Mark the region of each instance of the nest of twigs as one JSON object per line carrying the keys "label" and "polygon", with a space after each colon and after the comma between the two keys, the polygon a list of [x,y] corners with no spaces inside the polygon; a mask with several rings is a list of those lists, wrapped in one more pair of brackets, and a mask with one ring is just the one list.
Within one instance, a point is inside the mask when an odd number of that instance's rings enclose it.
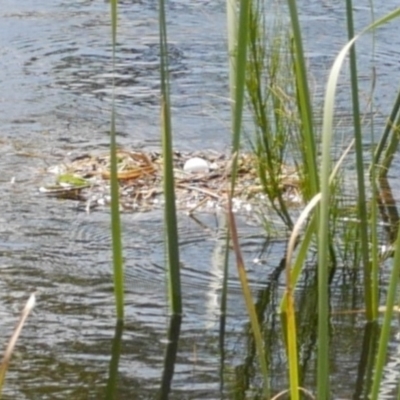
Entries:
{"label": "nest of twigs", "polygon": [[[175,195],[178,208],[190,212],[197,210],[208,210],[226,206],[230,183],[232,158],[220,153],[210,152],[183,153],[174,152]],[[109,203],[110,199],[110,186],[111,166],[109,154],[94,155],[84,154],[68,162],[48,169],[56,175],[56,183],[39,189],[47,195],[84,201],[88,209]],[[117,154],[117,175],[120,191],[120,204],[123,209],[128,210],[147,211],[163,204],[162,157],[159,153],[148,153],[135,151],[119,150]],[[235,208],[251,211],[252,204],[266,198],[259,177],[259,170],[256,157],[252,154],[244,153],[239,156],[238,163],[238,171],[233,202]],[[296,172],[292,169],[284,167],[279,178],[283,192],[288,192],[287,196],[291,198],[298,197],[298,180]],[[202,160],[209,167],[198,171],[187,171],[185,167],[186,163],[194,158]]]}

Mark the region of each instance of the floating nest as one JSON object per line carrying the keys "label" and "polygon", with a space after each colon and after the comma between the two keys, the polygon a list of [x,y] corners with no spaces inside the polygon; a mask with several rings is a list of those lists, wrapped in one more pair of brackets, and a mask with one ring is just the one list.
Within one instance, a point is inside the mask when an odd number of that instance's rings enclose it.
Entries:
{"label": "floating nest", "polygon": [[[188,212],[212,210],[225,207],[230,184],[232,158],[223,154],[210,151],[206,152],[183,153],[174,152],[174,161],[175,191],[177,208]],[[110,192],[110,153],[96,155],[84,154],[66,163],[48,168],[50,172],[56,176],[55,183],[40,188],[41,193],[59,198],[83,201],[87,210],[109,204],[111,199]],[[120,193],[120,205],[123,210],[148,211],[163,205],[162,154],[123,150],[117,150],[117,171]],[[256,157],[252,154],[245,153],[239,156],[237,181],[234,196],[232,200],[234,211],[242,211],[251,212],[255,204],[268,202],[258,176]],[[300,205],[301,199],[298,189],[298,176],[294,169],[283,167],[280,178],[280,185],[287,201]]]}

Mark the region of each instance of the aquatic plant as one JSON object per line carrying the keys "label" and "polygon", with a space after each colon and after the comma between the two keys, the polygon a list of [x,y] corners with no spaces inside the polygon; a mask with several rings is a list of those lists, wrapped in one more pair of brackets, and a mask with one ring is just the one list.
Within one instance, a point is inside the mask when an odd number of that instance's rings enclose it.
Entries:
{"label": "aquatic plant", "polygon": [[[111,118],[110,137],[110,172],[111,194],[111,225],[112,241],[113,269],[114,289],[117,317],[119,321],[124,321],[124,274],[122,248],[121,231],[121,225],[119,207],[119,192],[117,164],[118,166],[115,118],[115,111],[114,90],[113,92]],[[112,34],[112,55],[113,69],[115,72],[115,56],[117,40],[117,0],[110,0],[111,10]],[[113,88],[116,86],[113,80]]]}
{"label": "aquatic plant", "polygon": [[[244,107],[247,58],[248,40],[248,36],[252,4],[251,0],[242,0],[237,14],[236,2],[231,0],[227,0],[227,4],[229,48],[229,58],[230,86],[232,119],[232,158],[231,181],[231,189],[229,194],[228,211],[229,222],[228,231],[232,236],[233,245],[239,277],[246,306],[248,312],[263,378],[263,397],[269,397],[268,371],[260,326],[249,286],[243,258],[241,254],[235,220],[232,209],[232,204],[231,200],[234,195],[237,173],[241,139],[243,107]],[[225,266],[228,266],[228,257],[229,253],[227,251],[226,255]],[[227,275],[227,267],[224,272],[225,275],[224,280],[226,283]],[[224,292],[223,296],[229,295]]]}
{"label": "aquatic plant", "polygon": [[[366,209],[365,185],[363,179],[365,173],[363,165],[363,153],[360,122],[360,114],[358,108],[358,97],[356,61],[355,52],[353,48],[355,42],[362,34],[375,29],[400,15],[400,10],[396,10],[367,27],[361,34],[355,36],[352,27],[352,9],[351,2],[347,2],[347,11],[349,36],[351,40],[345,45],[337,57],[330,73],[325,95],[322,129],[322,148],[320,180],[321,184],[320,205],[317,209],[316,215],[318,226],[318,333],[317,398],[329,398],[329,334],[328,330],[330,317],[328,265],[330,264],[329,245],[333,239],[329,237],[329,226],[332,213],[331,204],[331,190],[329,182],[329,176],[331,172],[331,152],[333,133],[333,125],[334,105],[337,85],[341,68],[346,55],[350,51],[351,86],[353,95],[353,106],[355,133],[355,149],[358,178],[358,191],[357,196],[359,225],[361,240],[361,248],[364,267],[363,277],[364,281],[367,320],[375,320],[377,315],[377,303],[374,299],[377,289],[376,280],[371,280],[372,274],[369,251],[368,229],[367,229],[369,214]],[[388,298],[385,318],[382,331],[372,391],[372,398],[377,398],[380,378],[382,371],[384,354],[389,339],[388,326],[392,313],[394,302],[393,293],[390,289]],[[296,37],[298,21],[293,21],[298,19],[294,1],[288,1],[293,10],[291,16],[293,25],[294,34]],[[390,286],[391,290],[396,286],[398,277],[392,276]],[[395,256],[393,269],[396,269],[397,261]],[[396,254],[400,253],[400,247],[396,246]],[[371,200],[372,208],[375,200]],[[377,228],[372,226],[372,230]]]}
{"label": "aquatic plant", "polygon": [[[396,10],[370,25],[359,35],[354,34],[351,0],[346,1],[349,40],[335,60],[327,83],[323,107],[322,127],[315,123],[314,111],[317,107],[310,96],[309,77],[296,0],[287,0],[291,24],[290,36],[279,30],[279,22],[269,31],[266,27],[263,0],[227,0],[229,77],[232,118],[232,165],[227,214],[228,218],[221,311],[220,343],[223,347],[228,290],[227,286],[229,243],[233,244],[238,274],[249,318],[251,350],[257,356],[262,382],[259,392],[263,399],[271,396],[270,380],[271,368],[268,362],[274,349],[269,346],[262,321],[267,302],[254,301],[249,285],[231,204],[237,178],[238,163],[242,139],[242,119],[247,88],[248,103],[253,112],[255,125],[253,144],[260,180],[275,213],[284,221],[289,235],[287,249],[276,272],[277,276],[285,270],[285,289],[281,305],[283,342],[288,362],[288,390],[292,399],[300,398],[301,393],[309,393],[303,388],[302,359],[299,348],[304,320],[313,314],[312,334],[317,348],[316,389],[318,399],[330,398],[329,369],[331,314],[330,290],[337,263],[336,253],[350,254],[354,251],[354,269],[362,265],[363,293],[367,322],[376,324],[378,316],[378,267],[382,261],[378,249],[378,188],[375,178],[386,174],[398,143],[396,123],[400,107],[397,99],[370,168],[372,180],[369,187],[365,179],[365,167],[360,107],[358,97],[358,76],[355,43],[362,34],[372,31],[400,16],[400,10]],[[182,308],[178,233],[176,216],[173,159],[173,136],[169,90],[167,21],[164,0],[159,0],[161,111],[161,124],[163,148],[163,183],[165,199],[165,247],[171,318],[160,398],[168,398],[178,346]],[[366,392],[371,393],[371,398],[377,399],[390,333],[390,328],[400,268],[400,235],[396,230],[395,235],[393,268],[389,284],[383,323],[378,346],[371,346],[368,363],[372,377],[366,380]],[[332,146],[334,135],[334,110],[336,90],[343,61],[350,52],[350,67],[354,139],[337,159],[332,157]],[[122,252],[118,204],[118,188],[114,109],[111,120],[111,162],[114,280],[118,320],[123,320],[123,281]],[[292,162],[297,170],[304,207],[299,216],[294,215],[284,196],[280,179],[282,169],[287,162]],[[303,309],[295,295],[297,285],[312,254],[314,258],[313,291],[312,303]],[[354,154],[357,173],[357,191],[353,202],[347,202],[339,197],[345,190],[339,167]],[[349,227],[337,227],[342,213],[350,208],[357,222]],[[113,48],[115,53],[116,35],[116,1],[112,0]],[[377,169],[384,151],[383,171]],[[376,345],[378,335],[374,334],[370,341]],[[279,35],[265,37],[277,29]],[[111,369],[110,376],[115,376],[115,366]]]}
{"label": "aquatic plant", "polygon": [[[354,254],[360,254],[359,260],[363,266],[364,295],[367,321],[376,321],[378,306],[378,270],[380,261],[378,247],[377,185],[375,169],[379,167],[380,177],[386,174],[398,144],[396,123],[399,107],[397,99],[370,168],[372,180],[369,188],[371,192],[368,197],[365,179],[365,158],[358,93],[358,78],[355,42],[363,34],[373,30],[399,16],[398,9],[370,25],[359,36],[354,34],[352,1],[346,1],[347,22],[349,42],[340,53],[333,66],[326,89],[321,133],[314,121],[314,106],[309,93],[307,67],[296,0],[288,0],[292,38],[284,44],[285,32],[280,32],[276,40],[276,22],[272,29],[266,29],[263,1],[254,1],[249,36],[250,57],[247,85],[250,107],[253,112],[256,132],[254,149],[259,161],[261,178],[264,182],[264,189],[277,213],[292,233],[286,257],[286,292],[282,304],[283,320],[289,365],[289,378],[292,398],[297,398],[299,370],[296,343],[296,306],[293,295],[294,289],[309,256],[314,250],[312,246],[314,237],[317,243],[318,293],[318,331],[317,398],[329,398],[330,288],[336,262],[335,252],[340,242]],[[342,64],[346,54],[350,52],[350,87],[352,98],[354,137],[354,150],[357,178],[357,192],[352,201],[354,218],[358,220],[355,229],[357,240],[349,247],[348,227],[335,228],[341,220],[342,208],[349,210],[349,203],[342,201],[345,190],[344,184],[333,180],[339,169],[331,170],[334,129],[333,120],[336,89]],[[300,166],[299,173],[302,180],[301,195],[307,205],[297,222],[293,222],[290,211],[280,195],[281,188],[274,178],[280,175],[279,169],[286,159]],[[373,395],[378,397],[377,384],[382,366],[382,352],[388,340],[388,333],[385,327],[382,332],[378,365],[374,378]],[[278,68],[286,54],[292,54],[292,68]],[[288,148],[287,143],[293,136],[295,130],[297,148]],[[290,259],[295,247],[299,249],[291,267]],[[339,160],[337,167],[348,154],[353,141]],[[293,119],[293,104],[298,107],[298,115]],[[378,164],[385,147],[384,163]],[[301,235],[299,230],[303,222],[306,226]],[[318,168],[317,157],[318,152],[322,153]],[[393,310],[392,297],[387,300]],[[390,131],[392,138],[387,146]],[[390,317],[385,316],[385,325]],[[297,121],[292,126],[289,121]]]}
{"label": "aquatic plant", "polygon": [[180,268],[179,253],[178,232],[176,212],[175,195],[173,160],[173,146],[171,116],[171,110],[169,92],[168,48],[167,25],[164,0],[159,0],[159,22],[160,54],[161,108],[161,121],[163,152],[163,175],[165,199],[165,226],[166,252],[168,272],[169,302],[170,301],[172,314],[179,315],[182,313],[181,290],[180,283]]}

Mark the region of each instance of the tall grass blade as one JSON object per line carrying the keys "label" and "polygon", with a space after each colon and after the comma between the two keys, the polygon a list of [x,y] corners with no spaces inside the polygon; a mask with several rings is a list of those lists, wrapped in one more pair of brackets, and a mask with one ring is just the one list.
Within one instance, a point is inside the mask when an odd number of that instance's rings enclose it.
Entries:
{"label": "tall grass blade", "polygon": [[[293,274],[291,268],[291,260],[297,241],[301,226],[306,221],[310,214],[322,198],[320,193],[315,196],[311,200],[307,205],[296,222],[289,240],[286,259],[286,290],[283,303],[284,309],[286,316],[285,321],[287,328],[286,336],[289,367],[289,376],[291,399],[299,399],[299,376],[298,361],[297,346],[296,323],[293,288]],[[313,225],[309,225],[309,231],[312,232],[310,228]]]}
{"label": "tall grass blade", "polygon": [[21,313],[20,318],[11,337],[3,356],[0,366],[0,398],[1,395],[5,377],[11,357],[15,347],[17,341],[19,337],[27,318],[34,307],[36,299],[35,298],[35,294],[31,294],[31,295]]}
{"label": "tall grass blade", "polygon": [[249,29],[248,62],[246,78],[246,87],[255,127],[255,139],[252,144],[256,159],[258,174],[263,190],[269,200],[270,205],[290,230],[294,225],[287,204],[282,186],[282,178],[288,145],[290,141],[290,132],[296,130],[293,116],[292,105],[293,101],[288,93],[293,91],[294,80],[292,74],[292,67],[287,65],[290,58],[285,48],[286,34],[283,30],[281,22],[268,23],[263,0],[253,0],[251,6]]}
{"label": "tall grass blade", "polygon": [[173,160],[172,129],[170,107],[169,84],[168,61],[168,45],[166,17],[164,0],[159,0],[159,15],[160,61],[161,83],[161,120],[162,136],[164,185],[165,205],[166,245],[168,269],[168,282],[170,306],[172,314],[182,314],[182,309],[180,271],[179,251],[178,232],[176,210],[174,183]]}
{"label": "tall grass blade", "polygon": [[[111,164],[110,169],[111,191],[111,220],[112,242],[113,264],[113,271],[114,289],[116,304],[117,319],[122,321],[124,318],[124,277],[121,232],[121,225],[119,207],[119,189],[117,165],[118,163],[116,154],[117,150],[115,119],[115,108],[114,91],[113,89],[112,99],[111,131],[110,132],[110,156]],[[111,0],[112,44],[112,55],[113,71],[115,71],[115,59],[117,32],[117,0]],[[113,76],[113,88],[115,87]]]}
{"label": "tall grass blade", "polygon": [[[386,177],[392,161],[394,152],[397,148],[398,144],[398,136],[397,127],[400,123],[400,92],[399,90],[397,97],[390,115],[385,127],[383,134],[379,142],[374,154],[373,165],[379,166],[379,178],[383,178]],[[390,132],[393,132],[388,146],[387,143],[389,138]],[[382,153],[385,152],[384,156],[381,162]]]}
{"label": "tall grass blade", "polygon": [[[364,270],[364,288],[366,308],[366,316],[368,321],[375,319],[377,315],[377,307],[373,308],[373,300],[371,280],[371,264],[369,258],[368,227],[368,216],[366,204],[365,180],[364,175],[363,147],[362,138],[360,110],[358,92],[358,79],[355,44],[350,49],[350,65],[351,87],[353,110],[353,122],[355,141],[355,149],[358,187],[358,214],[359,220],[362,258]],[[352,0],[346,0],[346,11],[347,17],[348,39],[351,40],[354,36],[353,8]]]}
{"label": "tall grass blade", "polygon": [[241,252],[239,243],[235,219],[232,210],[232,204],[231,195],[228,198],[228,215],[233,247],[236,258],[238,273],[247,310],[250,320],[251,327],[253,332],[255,344],[260,364],[263,381],[263,398],[269,398],[268,372],[266,358],[264,352],[263,340],[262,337],[261,330],[257,315],[252,298],[251,290],[250,290],[244,263]]}
{"label": "tall grass blade", "polygon": [[293,400],[299,399],[299,374],[298,353],[297,346],[296,323],[296,317],[295,312],[293,286],[292,288],[291,282],[290,265],[286,265],[286,298],[287,302],[286,307],[286,320],[285,318],[287,329],[286,335],[287,345],[287,351],[289,367],[290,398]]}
{"label": "tall grass blade", "polygon": [[[231,95],[233,92],[234,94],[232,109],[232,153],[233,151],[231,174],[231,192],[228,198],[228,209],[229,231],[231,235],[236,258],[239,277],[254,337],[263,377],[263,396],[268,397],[269,390],[268,383],[268,371],[265,357],[261,331],[248,282],[243,260],[240,249],[237,232],[236,224],[232,210],[232,198],[234,191],[237,173],[238,157],[240,148],[242,120],[245,88],[247,52],[251,4],[251,0],[242,0],[239,4],[239,15],[237,20],[235,14],[237,5],[235,2],[228,0],[227,6],[228,12],[232,14],[228,22],[231,41],[229,51],[230,57],[234,51],[235,57],[230,64],[231,69],[231,84],[235,84],[233,89],[231,85]],[[236,27],[236,19],[239,23]],[[237,31],[237,37],[233,37]]]}
{"label": "tall grass blade", "polygon": [[[305,264],[306,258],[314,232],[315,214],[310,214],[318,204],[321,198],[321,194],[319,193],[311,199],[298,218],[289,239],[286,257],[286,272],[290,271],[290,285],[294,287],[296,285],[301,272],[302,266]],[[329,178],[330,185],[332,185],[342,164],[352,148],[354,144],[353,140],[345,150],[340,158],[337,162]],[[297,245],[301,227],[310,216],[312,216],[303,235],[303,240],[301,241],[300,248],[293,264],[291,268],[292,256]],[[285,295],[282,300],[280,308],[281,313],[286,312],[287,304],[287,296]]]}
{"label": "tall grass blade", "polygon": [[376,348],[378,343],[379,329],[377,321],[369,322],[365,325],[361,349],[361,355],[358,366],[357,377],[353,398],[363,398],[362,395],[364,393],[366,399],[366,394],[370,392],[372,385],[372,377],[374,364],[376,353]]}
{"label": "tall grass blade", "polygon": [[[239,150],[240,146],[242,115],[243,109],[247,51],[248,23],[250,7],[250,0],[244,0],[240,2],[239,18],[237,11],[238,3],[234,0],[226,0],[227,19],[228,45],[229,79],[230,99],[231,103],[232,137],[232,151],[235,155]],[[221,311],[226,313],[227,283],[227,279],[229,255],[229,229],[227,229],[227,234],[226,249],[224,267],[223,290],[221,304]],[[237,157],[234,155],[232,168],[231,191],[233,196],[237,167]],[[221,328],[220,333],[225,333]]]}
{"label": "tall grass blade", "polygon": [[241,130],[243,110],[245,89],[246,66],[247,58],[247,48],[249,27],[249,23],[251,0],[242,0],[240,3],[240,9],[237,41],[236,54],[236,58],[234,66],[234,73],[236,78],[234,103],[232,119],[233,123],[232,150],[236,155],[233,159],[232,174],[232,194],[233,192],[237,171],[237,154],[240,148]]}
{"label": "tall grass blade", "polygon": [[[231,108],[231,116],[232,132],[234,128],[234,121],[233,117],[235,108],[235,104],[236,70],[236,56],[237,34],[237,0],[226,0],[227,31],[228,45],[228,56],[229,78],[229,97]],[[227,307],[228,285],[229,253],[229,248],[230,236],[228,224],[226,222],[226,231],[225,252],[223,264],[223,274],[220,312],[221,310],[219,333],[220,365],[220,387],[222,393],[224,382],[223,383],[225,356],[225,338],[226,316]]]}
{"label": "tall grass blade", "polygon": [[[229,83],[229,99],[231,107],[231,117],[232,131],[234,128],[234,123],[233,116],[235,109],[235,104],[234,100],[235,96],[236,74],[236,52],[237,30],[237,0],[226,0],[226,16],[227,28],[228,50]],[[221,302],[220,311],[221,309],[221,314],[219,328],[220,369],[220,378],[221,392],[223,389],[224,364],[225,362],[225,336],[226,314],[226,309],[228,294],[228,281],[229,259],[229,244],[230,236],[228,226],[226,223],[226,229],[225,252],[222,283]]]}
{"label": "tall grass blade", "polygon": [[[232,133],[232,152],[237,155],[240,147],[242,115],[243,109],[246,67],[247,47],[248,29],[250,5],[251,0],[244,0],[240,2],[239,17],[237,11],[238,3],[234,0],[226,0],[227,20],[228,44],[229,82],[231,109]],[[221,356],[223,352],[225,329],[225,319],[228,289],[227,285],[229,258],[229,251],[230,231],[228,222],[226,236],[226,248],[224,266],[223,289],[221,299],[220,341]],[[237,156],[234,155],[232,164],[231,189],[231,194],[233,196],[236,177],[237,165]],[[220,361],[223,362],[223,357]]]}
{"label": "tall grass blade", "polygon": [[[240,2],[240,9],[238,17],[238,2],[235,0],[226,0],[228,48],[229,82],[231,109],[232,135],[232,150],[236,155],[239,150],[240,144],[240,136],[242,112],[244,99],[244,88],[246,63],[247,43],[248,15],[251,1],[245,0]],[[228,279],[229,253],[230,232],[228,223],[226,234],[226,247],[224,262],[224,267],[223,284],[221,298],[221,312],[219,336],[219,342],[221,358],[220,374],[221,378],[221,385],[223,385],[224,351],[225,326],[226,318],[226,310],[228,291],[227,283]],[[233,196],[237,165],[237,157],[233,157],[231,192]]]}
{"label": "tall grass blade", "polygon": [[386,310],[384,316],[383,324],[379,342],[378,354],[376,359],[375,370],[370,398],[374,400],[379,398],[379,393],[380,383],[382,378],[383,370],[387,356],[387,349],[390,337],[392,326],[393,311],[395,304],[398,287],[400,272],[400,230],[399,230],[395,246],[395,254],[393,262],[391,276],[388,291],[386,305]]}
{"label": "tall grass blade", "polygon": [[374,29],[381,25],[386,23],[400,15],[400,9],[398,9],[376,21],[347,43],[340,52],[335,61],[330,73],[325,96],[323,122],[322,153],[321,182],[321,199],[318,246],[318,290],[319,294],[318,315],[318,357],[317,361],[318,379],[317,397],[322,399],[329,397],[329,338],[328,334],[329,318],[328,287],[328,269],[329,259],[328,255],[329,243],[329,226],[330,194],[329,179],[331,159],[331,150],[333,131],[333,122],[334,106],[337,84],[341,68],[345,58],[351,47],[362,34]]}
{"label": "tall grass blade", "polygon": [[[304,264],[308,248],[311,241],[315,221],[314,216],[308,226],[293,270],[291,267],[291,259],[298,240],[301,227],[309,217],[311,213],[321,200],[321,193],[317,193],[310,201],[300,215],[294,226],[289,240],[286,258],[286,292],[281,305],[281,311],[286,313],[287,334],[286,335],[288,351],[290,387],[291,398],[295,399],[299,398],[299,374],[298,365],[297,346],[296,323],[294,302],[293,287],[297,281],[301,268]],[[340,166],[349,152],[353,144],[351,143],[337,163],[329,179],[332,184]]]}
{"label": "tall grass blade", "polygon": [[[227,27],[228,49],[229,80],[230,100],[231,104],[232,116],[233,116],[235,107],[234,104],[235,95],[236,79],[236,59],[237,37],[237,30],[238,26],[237,17],[237,0],[226,0]],[[234,129],[233,124],[233,117],[232,119],[232,129]]]}
{"label": "tall grass blade", "polygon": [[294,63],[297,88],[297,95],[299,110],[301,118],[302,129],[304,148],[303,161],[309,182],[309,193],[305,193],[307,199],[309,199],[318,193],[319,184],[318,183],[318,173],[316,157],[316,146],[314,132],[312,104],[309,91],[306,64],[304,54],[301,31],[298,14],[296,0],[288,0],[288,3],[293,33],[294,51]]}

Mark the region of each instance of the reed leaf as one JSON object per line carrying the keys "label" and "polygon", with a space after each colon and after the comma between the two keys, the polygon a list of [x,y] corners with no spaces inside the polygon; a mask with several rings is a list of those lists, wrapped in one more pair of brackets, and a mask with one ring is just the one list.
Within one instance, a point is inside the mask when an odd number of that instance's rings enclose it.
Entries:
{"label": "reed leaf", "polygon": [[329,397],[329,338],[328,334],[329,318],[328,287],[328,270],[327,266],[329,262],[328,254],[329,244],[329,229],[330,195],[329,179],[331,159],[331,151],[333,131],[333,119],[336,90],[340,72],[343,63],[348,52],[355,42],[361,35],[389,22],[400,15],[400,8],[376,21],[370,25],[358,35],[354,36],[341,50],[334,63],[330,73],[326,90],[324,106],[323,123],[321,181],[321,199],[319,229],[318,240],[318,289],[319,293],[318,316],[318,356],[317,363],[318,379],[317,398],[325,398]]}
{"label": "reed leaf", "polygon": [[389,343],[392,326],[393,311],[395,304],[398,287],[400,272],[400,231],[399,229],[395,247],[395,254],[393,262],[385,309],[383,324],[381,332],[373,379],[373,382],[370,399],[374,400],[379,398],[379,392],[380,384],[386,359],[388,343]]}
{"label": "reed leaf", "polygon": [[289,93],[293,92],[294,79],[292,73],[290,54],[288,55],[285,47],[286,41],[286,31],[283,27],[283,23],[279,20],[272,24],[266,23],[265,0],[252,0],[249,28],[248,62],[246,78],[246,85],[249,105],[252,112],[256,134],[252,144],[257,163],[258,176],[264,192],[268,197],[271,208],[282,220],[289,230],[294,226],[282,186],[282,176],[288,147],[291,137],[290,132],[299,130],[297,124],[293,123],[292,109],[293,101]]}
{"label": "reed leaf", "polygon": [[227,0],[228,20],[228,27],[230,42],[229,46],[231,86],[232,105],[232,153],[233,151],[231,174],[231,186],[230,195],[228,195],[228,208],[229,230],[231,235],[236,258],[239,277],[253,333],[259,359],[264,384],[263,389],[263,396],[268,397],[269,390],[268,385],[268,371],[265,357],[261,331],[248,282],[243,259],[241,254],[235,220],[232,210],[232,198],[234,191],[237,172],[238,156],[240,148],[242,119],[244,100],[248,41],[251,0],[241,0],[238,17],[236,13],[237,3],[232,1]]}
{"label": "reed leaf", "polygon": [[246,306],[250,321],[261,369],[263,380],[263,398],[269,398],[268,369],[265,354],[261,330],[256,311],[252,298],[251,291],[248,282],[245,266],[241,252],[238,237],[236,224],[232,209],[232,205],[231,196],[228,196],[228,212],[229,224],[234,252],[235,253],[238,273]]}
{"label": "reed leaf", "polygon": [[[245,88],[246,67],[247,61],[247,47],[248,41],[249,23],[251,0],[242,0],[240,3],[239,26],[238,27],[237,44],[235,52],[236,56],[234,67],[234,75],[236,79],[235,84],[234,93],[235,93],[232,119],[233,123],[232,144],[232,152],[237,154],[240,148],[242,119],[243,111]],[[233,159],[232,178],[232,194],[233,192],[236,176],[237,162],[238,158],[236,155]]]}
{"label": "reed leaf", "polygon": [[[301,270],[306,260],[307,255],[314,232],[313,228],[315,221],[315,214],[311,213],[318,204],[321,198],[321,194],[319,193],[311,199],[298,218],[295,224],[288,242],[288,247],[286,257],[286,272],[290,271],[290,286],[296,286]],[[337,162],[329,178],[329,181],[332,186],[340,168],[345,159],[349,154],[354,144],[354,141],[352,141],[345,150]],[[306,222],[307,218],[311,218],[303,235],[303,239],[301,242],[299,250],[292,267],[291,262],[294,251],[297,245],[301,226]],[[286,312],[287,302],[287,297],[283,296],[280,308],[280,312]],[[288,276],[286,280],[288,281]]]}
{"label": "reed leaf", "polygon": [[[291,398],[294,399],[299,398],[299,383],[298,378],[299,374],[298,367],[297,344],[296,326],[293,287],[297,282],[301,268],[304,264],[307,253],[311,240],[313,232],[313,227],[315,222],[314,215],[307,229],[295,264],[295,268],[291,269],[291,261],[293,253],[298,241],[301,227],[306,221],[310,217],[311,213],[319,203],[321,199],[321,193],[317,193],[310,201],[300,215],[293,228],[288,244],[286,259],[286,292],[281,304],[281,312],[286,313],[287,335],[286,333],[287,343],[287,349],[289,364],[289,375]],[[353,145],[353,141],[345,151],[337,163],[331,174],[329,181],[332,184],[339,169],[346,156],[348,155]]]}
{"label": "reed leaf", "polygon": [[[360,221],[359,227],[361,243],[361,249],[364,272],[364,288],[367,320],[371,321],[375,319],[377,315],[377,308],[373,309],[373,300],[371,278],[371,264],[369,258],[368,227],[368,219],[366,195],[364,172],[363,149],[360,111],[358,91],[358,80],[356,56],[356,49],[354,44],[350,49],[350,65],[351,87],[353,113],[353,122],[355,142],[356,168],[357,172],[358,192],[358,217]],[[347,19],[348,39],[351,40],[354,36],[353,8],[352,4],[352,0],[346,0],[346,11]]]}
{"label": "reed leaf", "polygon": [[[234,111],[235,106],[234,105],[235,94],[236,80],[236,59],[237,37],[237,29],[238,25],[237,20],[237,0],[226,0],[227,29],[228,47],[228,55],[229,77],[230,103],[231,103],[232,117],[233,117]],[[233,122],[233,118],[232,119],[232,130],[234,129]]]}
{"label": "reed leaf", "polygon": [[[119,189],[117,165],[118,164],[117,157],[116,125],[115,120],[115,94],[113,89],[112,99],[111,129],[110,134],[110,160],[111,164],[110,168],[111,200],[111,222],[112,244],[114,292],[116,305],[117,319],[121,321],[124,319],[124,274],[122,248],[120,212],[119,209]],[[112,34],[112,57],[113,71],[115,71],[115,58],[117,39],[117,0],[110,0],[111,10]],[[115,82],[113,76],[113,88],[115,87]]]}
{"label": "reed leaf", "polygon": [[[398,134],[397,130],[400,123],[400,91],[399,91],[387,122],[382,136],[375,151],[373,161],[373,166],[379,166],[379,178],[385,178],[390,167],[393,157],[394,153],[398,146]],[[387,144],[391,131],[392,133],[390,139],[389,144]],[[384,153],[382,161],[381,159],[382,153]]]}
{"label": "reed leaf", "polygon": [[295,308],[294,304],[295,300],[294,298],[291,269],[290,261],[295,248],[300,229],[303,223],[308,217],[310,213],[318,203],[320,199],[320,194],[318,194],[308,203],[295,224],[290,238],[287,251],[285,268],[286,272],[286,290],[284,300],[285,313],[286,317],[284,320],[286,323],[286,332],[287,352],[289,367],[289,376],[291,399],[299,399],[299,377],[298,354],[297,346],[296,323]]}
{"label": "reed leaf", "polygon": [[288,0],[288,4],[289,8],[293,34],[294,52],[294,66],[296,79],[298,104],[302,127],[301,130],[303,136],[302,140],[304,144],[303,161],[307,178],[309,184],[305,193],[306,199],[309,199],[318,193],[319,189],[317,164],[316,157],[316,146],[314,132],[312,104],[308,86],[307,72],[302,40],[302,35],[299,20],[296,0]]}
{"label": "reed leaf", "polygon": [[160,60],[161,84],[161,120],[163,155],[163,163],[165,206],[165,226],[166,246],[168,270],[168,288],[170,305],[172,314],[178,315],[182,314],[179,247],[175,197],[173,163],[172,127],[171,120],[169,86],[168,59],[168,43],[165,4],[164,0],[159,0],[159,18]]}

